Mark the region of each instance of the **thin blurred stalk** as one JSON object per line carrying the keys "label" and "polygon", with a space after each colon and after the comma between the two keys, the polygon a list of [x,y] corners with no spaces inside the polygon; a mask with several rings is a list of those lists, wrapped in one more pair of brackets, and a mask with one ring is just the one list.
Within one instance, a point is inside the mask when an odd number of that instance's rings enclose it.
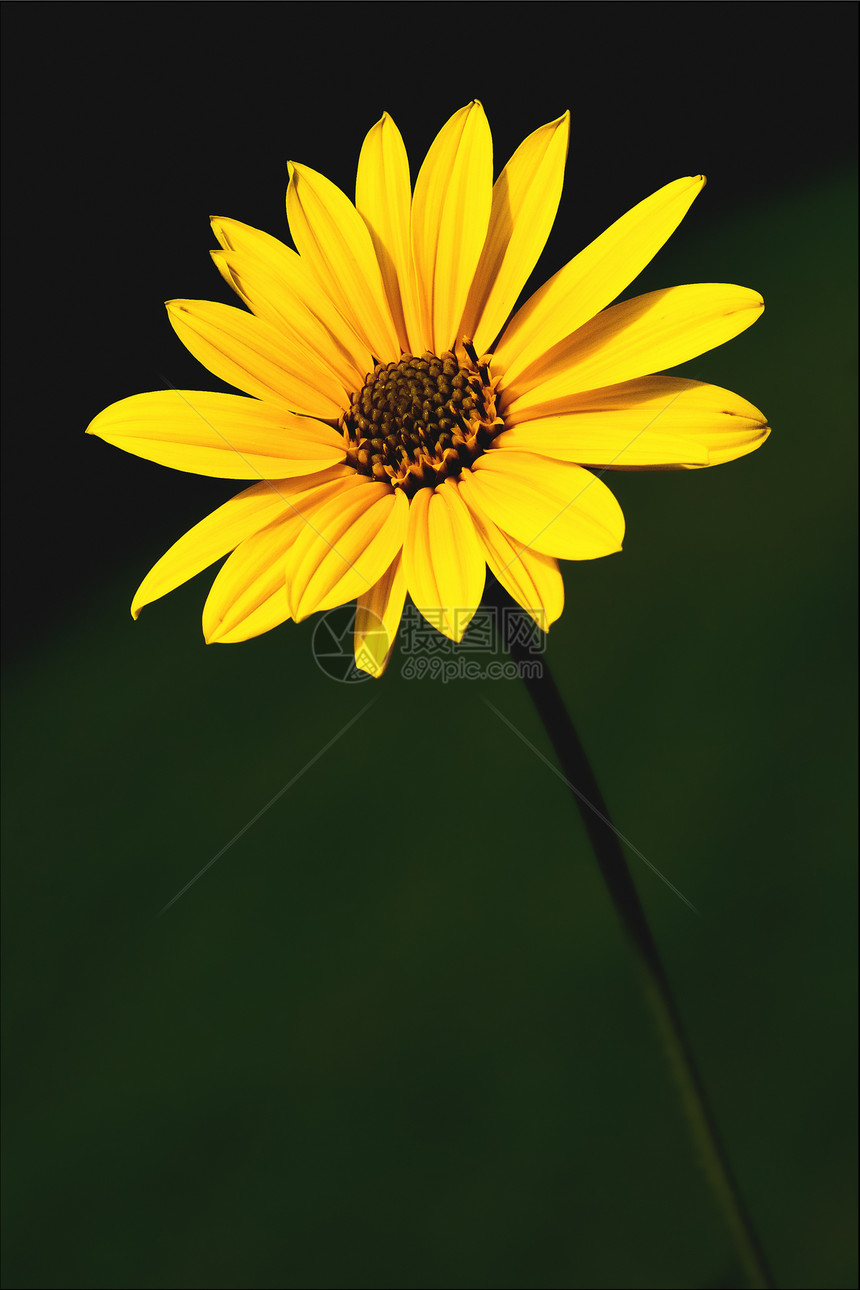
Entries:
{"label": "thin blurred stalk", "polygon": [[550,739],[581,816],[614,905],[632,947],[642,975],[645,992],[665,1041],[685,1112],[710,1181],[728,1223],[735,1248],[751,1287],[769,1290],[775,1285],[718,1132],[717,1126],[664,969],[618,837],[608,823],[610,814],[584,749],[543,656],[539,675],[533,675],[535,658],[525,646],[514,641],[506,643],[514,662],[533,665],[519,670]]}

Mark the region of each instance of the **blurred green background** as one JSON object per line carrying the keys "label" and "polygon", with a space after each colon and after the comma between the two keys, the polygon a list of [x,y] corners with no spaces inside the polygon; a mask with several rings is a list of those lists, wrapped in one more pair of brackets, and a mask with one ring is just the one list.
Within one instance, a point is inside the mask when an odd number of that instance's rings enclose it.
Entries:
{"label": "blurred green background", "polygon": [[[723,1226],[690,1148],[663,1054],[569,793],[484,703],[487,698],[548,757],[548,744],[520,683],[404,681],[397,657],[383,682],[338,686],[313,663],[313,620],[239,646],[204,648],[198,623],[210,573],[130,621],[127,604],[142,574],[172,540],[234,489],[166,471],[82,439],[86,421],[112,399],[160,384],[218,388],[174,340],[158,302],[174,294],[227,299],[206,260],[210,208],[280,231],[273,214],[286,155],[308,160],[348,189],[361,136],[385,107],[402,123],[414,164],[448,113],[475,94],[485,102],[502,160],[528,131],[571,104],[576,119],[564,203],[535,284],[626,208],[675,175],[705,168],[712,184],[631,294],[683,281],[735,281],[762,291],[767,312],[752,330],[683,370],[742,393],[767,412],[775,431],[760,453],[714,471],[612,475],[629,527],[622,557],[565,567],[567,610],[550,635],[547,653],[620,829],[701,910],[698,918],[636,859],[630,858],[737,1172],[781,1287],[855,1285],[855,897],[855,171],[839,88],[853,6],[780,6],[782,45],[739,16],[777,6],[655,6],[626,34],[628,7],[568,6],[530,5],[540,31],[486,33],[488,7],[464,6],[457,47],[521,62],[502,87],[483,64],[415,104],[406,56],[435,10],[374,7],[322,43],[321,20],[347,7],[289,6],[321,27],[297,87],[298,53],[275,47],[260,5],[223,9],[235,31],[195,31],[191,7],[73,6],[36,57],[21,6],[9,17],[21,78],[36,74],[40,156],[27,156],[15,229],[32,234],[19,259],[21,324],[15,330],[8,557],[13,598],[5,684],[5,1284],[9,1286],[707,1287],[741,1285]],[[661,38],[647,21],[676,12],[696,65],[660,68]],[[161,917],[160,909],[358,714],[358,720]],[[363,69],[385,53],[401,70],[384,95]],[[579,54],[557,49],[570,14],[588,14]],[[384,15],[415,15],[416,28],[390,35]],[[738,78],[748,60],[760,73],[748,99]],[[726,58],[742,35],[753,44],[739,64]],[[107,60],[89,40],[97,26],[113,53]],[[807,67],[803,104],[789,93]],[[64,59],[74,29],[80,60]]]}

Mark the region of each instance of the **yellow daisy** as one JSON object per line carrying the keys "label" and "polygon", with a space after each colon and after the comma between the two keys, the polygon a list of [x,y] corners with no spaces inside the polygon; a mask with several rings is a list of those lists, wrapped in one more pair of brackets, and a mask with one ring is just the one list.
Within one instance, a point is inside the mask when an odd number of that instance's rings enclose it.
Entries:
{"label": "yellow daisy", "polygon": [[636,205],[509,315],[544,246],[558,208],[568,144],[569,113],[530,134],[493,184],[492,139],[481,103],[473,102],[452,117],[434,140],[412,189],[403,139],[388,113],[368,132],[359,157],[355,204],[322,174],[291,162],[285,207],[295,249],[237,220],[213,218],[215,265],[249,310],[192,299],[168,302],[169,319],[182,342],[209,371],[249,396],[173,390],[134,395],[101,412],[87,430],[134,454],[188,472],[255,482],[193,527],[153,567],[134,596],[132,615],[228,554],[208,594],[202,621],[207,642],[235,642],[357,599],[356,660],[374,676],[383,672],[408,595],[433,626],[459,641],[482,598],[487,568],[545,630],[564,607],[558,558],[591,559],[621,550],[623,512],[600,476],[605,469],[699,468],[731,460],[757,448],[769,433],[764,416],[739,395],[691,380],[655,374],[727,341],[755,321],[764,306],[758,293],[734,285],[704,284],[668,288],[610,306],[673,233],[705,182],[702,176],[678,179]]}

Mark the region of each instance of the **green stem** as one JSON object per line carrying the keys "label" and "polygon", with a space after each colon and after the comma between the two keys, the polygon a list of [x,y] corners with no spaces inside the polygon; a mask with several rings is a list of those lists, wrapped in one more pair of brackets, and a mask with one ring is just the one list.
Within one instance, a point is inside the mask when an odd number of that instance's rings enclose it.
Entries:
{"label": "green stem", "polygon": [[[609,821],[609,813],[593,771],[544,657],[539,676],[532,675],[534,666],[520,669],[527,688],[549,736],[566,779],[572,791],[614,905],[642,971],[646,993],[666,1042],[670,1060],[681,1091],[682,1103],[712,1185],[728,1223],[737,1253],[752,1287],[770,1290],[774,1285],[760,1245],[726,1155],[673,995],[619,840]],[[535,662],[535,658],[514,641],[507,646],[515,662]]]}

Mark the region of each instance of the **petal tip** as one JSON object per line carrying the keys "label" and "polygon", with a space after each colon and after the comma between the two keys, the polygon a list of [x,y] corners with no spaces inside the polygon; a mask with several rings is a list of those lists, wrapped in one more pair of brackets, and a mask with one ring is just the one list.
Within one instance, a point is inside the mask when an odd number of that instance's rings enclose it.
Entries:
{"label": "petal tip", "polygon": [[765,303],[761,294],[751,289],[745,289],[747,297],[744,303],[739,305],[737,309],[727,311],[730,313],[736,312],[740,313],[749,310],[757,314],[763,313],[765,307]]}
{"label": "petal tip", "polygon": [[381,665],[377,662],[365,656],[364,651],[355,654],[355,665],[356,669],[363,672],[371,678],[376,680],[380,679],[384,672],[387,663],[387,659]]}
{"label": "petal tip", "polygon": [[303,620],[307,615],[301,615],[299,606],[296,602],[292,593],[292,589],[288,580],[285,587],[285,592],[289,618],[293,621],[297,623]]}
{"label": "petal tip", "polygon": [[674,185],[668,185],[667,188],[673,188],[676,193],[686,193],[692,190],[692,201],[696,198],[707,183],[705,175],[700,173],[700,174],[686,176],[677,180]]}
{"label": "petal tip", "polygon": [[228,230],[230,221],[228,217],[216,216],[209,216],[210,225],[213,235],[222,249],[230,249],[230,240]]}

